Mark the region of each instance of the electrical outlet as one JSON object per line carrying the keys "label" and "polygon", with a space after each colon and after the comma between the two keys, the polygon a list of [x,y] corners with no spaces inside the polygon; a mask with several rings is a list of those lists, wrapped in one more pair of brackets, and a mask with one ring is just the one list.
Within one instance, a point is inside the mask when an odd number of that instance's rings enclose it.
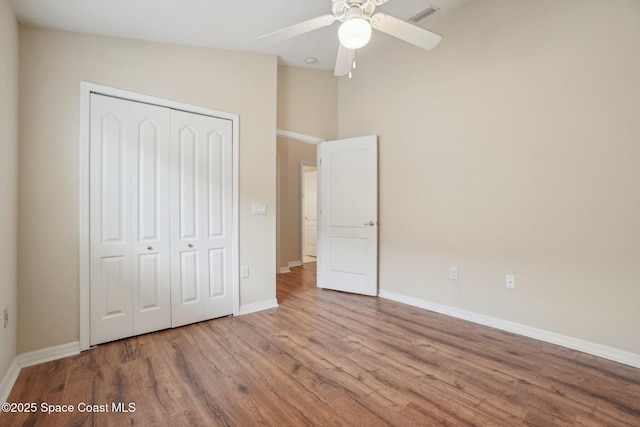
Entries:
{"label": "electrical outlet", "polygon": [[458,278],[458,268],[456,267],[451,267],[450,270],[450,279],[453,280],[457,280]]}
{"label": "electrical outlet", "polygon": [[3,317],[4,321],[3,320],[4,325],[4,329],[6,329],[8,325],[9,319],[9,308],[7,307],[8,308],[4,308],[4,313]]}
{"label": "electrical outlet", "polygon": [[510,289],[514,289],[515,287],[515,276],[513,275],[506,275],[505,283],[506,287]]}

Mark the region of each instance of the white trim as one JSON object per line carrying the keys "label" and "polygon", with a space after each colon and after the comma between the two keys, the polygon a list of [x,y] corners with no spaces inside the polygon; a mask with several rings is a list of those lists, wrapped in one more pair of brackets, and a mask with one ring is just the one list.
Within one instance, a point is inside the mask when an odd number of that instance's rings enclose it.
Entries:
{"label": "white trim", "polygon": [[239,267],[240,263],[239,259],[240,243],[239,206],[240,188],[240,176],[239,172],[240,168],[239,135],[239,115],[229,115],[232,121],[233,169],[232,197],[233,201],[232,212],[233,248],[231,252],[232,258],[233,314],[240,315],[240,280]]}
{"label": "white trim", "polygon": [[640,354],[637,354],[571,337],[521,324],[452,307],[386,291],[380,290],[379,295],[380,297],[449,316],[524,336],[576,350],[634,367],[640,368]]}
{"label": "white trim", "polygon": [[75,355],[80,354],[79,341],[74,342],[24,353],[17,356],[17,362],[21,368],[35,365]]}
{"label": "white trim", "polygon": [[79,254],[79,341],[81,350],[87,350],[90,345],[90,292],[89,288],[90,278],[90,251],[89,238],[90,234],[89,211],[90,192],[89,187],[90,168],[89,156],[90,120],[90,95],[92,85],[81,81],[79,122],[80,128],[79,139]]}
{"label": "white trim", "polygon": [[118,98],[160,106],[182,111],[227,119],[234,121],[238,120],[238,115],[184,103],[168,99],[151,96],[135,92],[120,89],[82,81],[81,84],[81,91],[87,91],[86,96],[90,93],[95,93]]}
{"label": "white trim", "polygon": [[13,361],[8,370],[0,382],[0,402],[6,402],[22,368],[31,366],[75,355],[80,354],[80,343],[78,341],[46,348],[25,353],[16,356]]}
{"label": "white trim", "polygon": [[264,310],[273,308],[277,308],[279,306],[276,298],[259,302],[250,304],[242,305],[240,308],[240,315],[243,315]]}
{"label": "white trim", "polygon": [[[299,180],[300,194],[299,196],[300,204],[299,208],[300,212],[300,255],[302,260],[304,260],[306,255],[305,250],[305,239],[306,235],[305,218],[305,209],[306,197],[305,193],[306,187],[305,167],[312,167],[316,168],[316,174],[318,169],[317,159],[316,157],[316,162],[300,161],[300,175]],[[317,206],[317,189],[318,187],[316,182],[316,208]],[[317,250],[316,255],[317,257]]]}
{"label": "white trim", "polygon": [[89,245],[89,171],[90,102],[90,93],[98,93],[103,95],[166,107],[177,110],[232,120],[233,164],[233,230],[234,234],[233,241],[232,259],[233,315],[241,314],[239,295],[239,116],[237,115],[165,99],[82,81],[80,85],[79,150],[79,286],[79,315],[80,325],[79,348],[81,352],[90,348],[90,296],[89,289],[90,279],[89,262],[90,258]]}
{"label": "white trim", "polygon": [[13,387],[17,379],[21,369],[17,361],[17,358],[15,358],[10,366],[8,370],[0,382],[0,403],[6,402]]}
{"label": "white trim", "polygon": [[314,144],[316,145],[326,141],[326,139],[317,137],[310,136],[289,131],[277,129],[276,134],[277,136],[289,139],[307,143]]}
{"label": "white trim", "polygon": [[290,268],[299,266],[303,265],[301,261],[297,260],[296,261],[292,261],[288,262],[288,266],[286,267],[281,267],[279,268],[279,272],[280,274],[287,273],[291,272]]}
{"label": "white trim", "polygon": [[282,268],[280,268],[280,264],[282,256],[281,251],[281,224],[282,220],[281,216],[282,206],[282,198],[280,186],[281,184],[281,174],[280,170],[281,166],[281,153],[277,151],[276,156],[276,269],[279,270],[279,273],[283,273]]}

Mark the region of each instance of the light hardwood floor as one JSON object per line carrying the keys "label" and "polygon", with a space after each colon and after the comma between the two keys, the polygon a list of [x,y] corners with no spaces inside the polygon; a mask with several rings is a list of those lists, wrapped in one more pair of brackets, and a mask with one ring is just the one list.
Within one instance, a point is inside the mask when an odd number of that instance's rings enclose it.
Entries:
{"label": "light hardwood floor", "polygon": [[[526,425],[640,426],[640,370],[578,352],[382,299],[315,289],[315,264],[306,264],[278,277],[278,308],[238,317],[229,317],[109,343],[76,356],[23,369],[8,401],[38,404],[37,413],[0,413],[0,426],[116,426],[120,425],[167,426],[301,426]],[[74,405],[74,413],[48,415],[41,412],[42,403]],[[77,411],[79,404],[107,405],[109,413],[90,413]],[[112,403],[135,403],[135,412],[114,413]]]}

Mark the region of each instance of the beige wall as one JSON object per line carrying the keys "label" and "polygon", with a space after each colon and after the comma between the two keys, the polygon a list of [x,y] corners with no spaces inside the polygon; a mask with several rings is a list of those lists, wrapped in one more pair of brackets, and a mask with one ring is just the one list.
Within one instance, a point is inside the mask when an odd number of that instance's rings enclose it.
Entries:
{"label": "beige wall", "polygon": [[299,133],[305,135],[332,140],[337,138],[338,120],[337,107],[338,83],[332,71],[308,69],[295,67],[279,66],[278,71],[278,82],[277,125],[278,129]]}
{"label": "beige wall", "polygon": [[[640,283],[640,166],[640,48],[640,1],[620,0],[606,4],[595,0],[536,1],[514,0],[477,0],[440,20],[431,28],[445,36],[441,45],[428,53],[394,40],[362,57],[353,80],[339,79],[340,137],[371,134],[380,135],[380,289],[535,327],[640,354]],[[516,275],[516,290],[505,289],[505,274]],[[459,280],[451,281],[448,277],[450,266],[459,267]]]}
{"label": "beige wall", "polygon": [[316,165],[316,157],[317,145],[298,141],[286,138],[277,137],[277,145],[279,176],[279,184],[277,189],[279,196],[278,218],[279,226],[279,242],[278,267],[288,267],[289,262],[302,261],[302,247],[301,243],[302,237],[301,194],[301,170],[303,162]]}
{"label": "beige wall", "polygon": [[[17,294],[17,260],[18,152],[18,25],[8,0],[0,0],[0,380],[2,379],[16,356]],[[9,323],[7,329],[3,327],[3,310],[9,308]]]}
{"label": "beige wall", "polygon": [[[78,190],[79,158],[78,143],[79,88],[82,80],[236,114],[240,116],[240,265],[249,265],[251,276],[241,281],[240,305],[269,301],[275,297],[275,218],[276,108],[277,60],[275,56],[243,53],[84,35],[20,26],[20,141],[19,308],[18,351],[22,352],[79,340],[78,290]],[[268,216],[250,216],[251,202],[265,202],[268,207]]]}

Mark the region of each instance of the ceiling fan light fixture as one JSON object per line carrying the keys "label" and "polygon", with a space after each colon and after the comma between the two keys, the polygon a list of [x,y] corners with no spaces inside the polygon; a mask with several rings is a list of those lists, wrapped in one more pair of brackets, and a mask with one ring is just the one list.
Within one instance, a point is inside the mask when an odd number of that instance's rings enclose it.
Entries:
{"label": "ceiling fan light fixture", "polygon": [[366,45],[369,41],[371,37],[371,27],[368,21],[360,17],[356,17],[349,19],[340,25],[338,33],[340,42],[345,48],[352,49],[358,49]]}

